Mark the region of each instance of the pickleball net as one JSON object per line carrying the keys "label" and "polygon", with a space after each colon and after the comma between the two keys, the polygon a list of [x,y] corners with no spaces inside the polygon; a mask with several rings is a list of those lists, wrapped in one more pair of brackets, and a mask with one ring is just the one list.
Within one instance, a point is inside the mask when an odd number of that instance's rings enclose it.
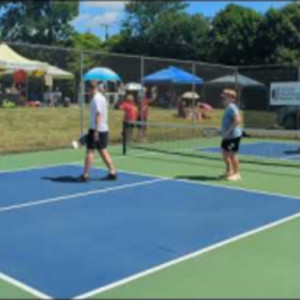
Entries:
{"label": "pickleball net", "polygon": [[[211,126],[207,126],[180,124],[146,122],[128,122],[124,124],[123,133],[123,154],[129,154],[134,149],[138,149],[142,151],[154,152],[184,156],[189,156],[217,160],[221,160],[220,146],[221,138],[221,132],[219,128]],[[300,131],[273,130],[269,129],[258,129],[244,128],[240,151],[240,160],[244,162],[265,165],[291,166],[300,167]]]}

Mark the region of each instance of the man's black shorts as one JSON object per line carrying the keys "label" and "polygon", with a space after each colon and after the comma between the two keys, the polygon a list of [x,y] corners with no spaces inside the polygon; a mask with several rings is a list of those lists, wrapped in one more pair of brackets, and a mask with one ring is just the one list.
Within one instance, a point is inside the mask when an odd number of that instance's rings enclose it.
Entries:
{"label": "man's black shorts", "polygon": [[238,152],[239,150],[240,143],[241,139],[241,137],[237,138],[231,139],[223,139],[221,144],[221,148],[228,152]]}
{"label": "man's black shorts", "polygon": [[90,129],[87,136],[87,141],[86,145],[87,149],[92,150],[102,150],[107,148],[109,140],[109,133],[107,132],[98,132],[99,138],[99,139],[96,143],[94,140],[94,134],[95,130],[91,129]]}

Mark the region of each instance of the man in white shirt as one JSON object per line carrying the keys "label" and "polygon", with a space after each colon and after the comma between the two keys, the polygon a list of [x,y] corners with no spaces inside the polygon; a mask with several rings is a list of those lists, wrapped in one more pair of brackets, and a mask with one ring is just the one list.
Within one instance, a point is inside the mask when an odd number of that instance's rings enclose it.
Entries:
{"label": "man in white shirt", "polygon": [[109,138],[108,115],[108,103],[104,95],[104,86],[102,85],[98,86],[98,81],[91,81],[87,83],[88,85],[89,93],[91,98],[90,109],[90,124],[86,142],[87,152],[85,161],[84,172],[79,179],[81,181],[88,181],[89,172],[94,160],[94,151],[98,150],[100,155],[107,167],[109,171],[109,173],[106,178],[108,180],[116,180],[117,178],[115,168],[110,155],[107,149]]}

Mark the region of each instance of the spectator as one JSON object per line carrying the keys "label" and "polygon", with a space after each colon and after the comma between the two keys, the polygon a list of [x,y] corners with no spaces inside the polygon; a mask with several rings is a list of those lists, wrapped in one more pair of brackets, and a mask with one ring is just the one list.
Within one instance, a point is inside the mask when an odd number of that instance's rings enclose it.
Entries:
{"label": "spectator", "polygon": [[210,114],[213,110],[212,106],[210,106],[210,105],[206,103],[202,103],[201,106],[202,111],[202,115],[203,119],[211,119],[211,114]]}
{"label": "spectator", "polygon": [[62,94],[59,88],[60,87],[56,87],[55,91],[53,95],[53,106],[58,106],[62,101]]}
{"label": "spectator", "polygon": [[194,108],[194,116],[196,120],[200,120],[202,119],[202,115],[201,104],[200,102],[197,102]]}
{"label": "spectator", "polygon": [[70,97],[64,97],[63,106],[65,107],[69,107],[71,103],[71,101]]}
{"label": "spectator", "polygon": [[123,124],[124,131],[123,134],[127,137],[129,141],[132,139],[133,129],[135,125],[135,123],[137,119],[137,109],[135,105],[134,97],[132,94],[128,94],[125,100],[120,106],[120,109],[124,111],[124,115]]}
{"label": "spectator", "polygon": [[11,88],[10,92],[11,90],[11,94],[19,94],[19,92],[15,84],[12,84]]}
{"label": "spectator", "polygon": [[147,93],[141,100],[140,98],[137,104],[138,112],[138,117],[137,119],[140,123],[139,122],[137,126],[138,130],[138,138],[141,140],[145,138],[145,136],[147,128],[147,123],[149,115],[149,105],[154,101],[149,99],[149,93]]}
{"label": "spectator", "polygon": [[180,101],[178,108],[178,113],[179,117],[186,118],[187,116],[186,112],[187,104],[186,106],[186,101],[182,100],[183,101]]}

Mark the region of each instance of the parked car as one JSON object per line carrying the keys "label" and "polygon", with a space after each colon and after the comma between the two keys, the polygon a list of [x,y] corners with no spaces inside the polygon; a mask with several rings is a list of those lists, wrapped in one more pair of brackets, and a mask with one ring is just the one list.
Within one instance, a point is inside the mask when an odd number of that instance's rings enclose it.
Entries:
{"label": "parked car", "polygon": [[300,106],[284,106],[278,110],[277,119],[278,117],[278,124],[286,129],[300,129]]}

